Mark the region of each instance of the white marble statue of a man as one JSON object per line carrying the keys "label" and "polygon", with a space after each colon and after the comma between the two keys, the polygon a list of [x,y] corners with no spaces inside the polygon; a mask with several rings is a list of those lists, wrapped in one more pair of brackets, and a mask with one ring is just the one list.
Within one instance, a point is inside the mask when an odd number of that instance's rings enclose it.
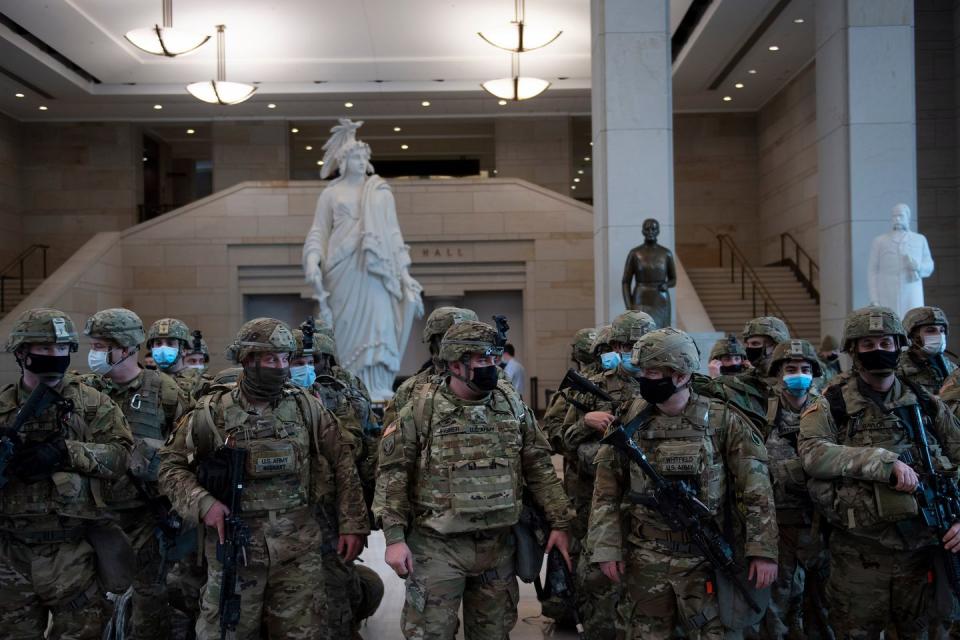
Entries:
{"label": "white marble statue of a man", "polygon": [[892,230],[875,238],[872,244],[868,267],[868,288],[871,302],[891,308],[901,317],[909,310],[924,305],[924,299],[922,279],[932,275],[934,264],[924,235],[910,231],[910,208],[905,204],[897,204],[892,211]]}
{"label": "white marble statue of a man", "polygon": [[321,177],[326,178],[339,168],[340,175],[325,188],[317,202],[313,224],[306,238],[302,256],[306,280],[313,285],[322,320],[334,329],[339,364],[361,378],[374,401],[385,401],[392,397],[392,385],[403,355],[414,317],[423,314],[422,286],[409,275],[410,257],[398,224],[394,199],[389,185],[373,172],[368,145],[356,139],[356,131],[363,123],[341,118],[324,147],[325,154]]}

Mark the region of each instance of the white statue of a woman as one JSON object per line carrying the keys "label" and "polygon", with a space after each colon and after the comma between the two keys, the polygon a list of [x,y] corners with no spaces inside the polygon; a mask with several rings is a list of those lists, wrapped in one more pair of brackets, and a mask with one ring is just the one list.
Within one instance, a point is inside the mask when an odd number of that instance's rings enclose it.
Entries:
{"label": "white statue of a woman", "polygon": [[910,231],[910,207],[901,203],[892,208],[892,230],[874,238],[869,257],[867,273],[870,302],[891,308],[901,317],[909,310],[924,305],[924,295],[922,279],[930,276],[935,268],[925,236],[921,234]]}
{"label": "white statue of a woman", "polygon": [[321,177],[326,178],[339,168],[340,175],[322,193],[317,202],[314,220],[303,247],[303,265],[307,282],[313,284],[322,320],[334,328],[339,364],[362,379],[374,401],[384,401],[392,397],[392,384],[399,367],[414,317],[422,315],[421,285],[409,275],[409,247],[404,244],[396,214],[395,202],[389,185],[373,172],[368,145],[356,139],[356,131],[363,123],[341,118],[324,147],[325,153]]}

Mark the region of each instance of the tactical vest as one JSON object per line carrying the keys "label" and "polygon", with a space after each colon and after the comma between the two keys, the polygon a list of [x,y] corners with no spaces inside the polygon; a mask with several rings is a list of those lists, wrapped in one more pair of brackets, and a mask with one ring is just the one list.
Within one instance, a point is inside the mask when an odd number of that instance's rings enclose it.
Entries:
{"label": "tactical vest", "polygon": [[414,510],[417,524],[442,534],[452,534],[510,527],[518,521],[522,505],[521,493],[522,483],[521,450],[523,445],[522,423],[525,419],[525,408],[501,381],[489,400],[482,404],[466,404],[452,401],[440,391],[442,385],[435,383],[422,385],[413,393],[413,417],[421,446],[413,495]]}
{"label": "tactical vest", "polygon": [[[211,432],[215,442],[219,446],[232,437],[236,446],[247,450],[247,463],[244,475],[244,488],[241,501],[242,514],[254,517],[293,511],[306,507],[315,488],[311,484],[311,429],[319,429],[320,415],[311,408],[311,401],[304,390],[285,387],[283,399],[266,415],[250,414],[235,401],[233,386],[216,386],[197,403],[192,425],[194,432]],[[328,467],[326,482],[333,476]]]}
{"label": "tactical vest", "polygon": [[[0,527],[7,530],[29,531],[60,529],[59,516],[90,519],[101,518],[103,514],[98,506],[103,504],[100,496],[101,480],[82,474],[66,471],[52,473],[51,478],[28,484],[14,477],[0,492]],[[62,434],[67,439],[90,442],[91,434],[88,425],[96,419],[101,399],[96,390],[77,381],[66,381],[60,393],[73,404],[73,410],[65,413],[52,406],[38,418],[26,423],[21,430],[21,438],[25,441],[42,441],[56,434]],[[8,418],[11,424],[15,416],[17,385],[12,383],[0,391],[0,412],[10,411]]]}
{"label": "tactical vest", "polygon": [[765,443],[768,454],[768,462],[773,488],[778,520],[782,524],[803,525],[812,523],[812,505],[806,485],[807,477],[803,470],[797,448],[797,440],[800,428],[800,413],[782,405],[779,395],[773,395],[768,400],[767,422],[769,430]]}
{"label": "tactical vest", "polygon": [[[715,517],[719,514],[724,503],[727,487],[726,471],[721,446],[724,433],[727,407],[702,396],[692,393],[690,403],[681,415],[672,417],[658,414],[637,426],[631,437],[645,453],[653,466],[667,481],[686,481],[697,490],[698,497]],[[653,498],[651,482],[637,465],[629,464],[625,470],[629,473],[629,490],[642,504],[631,504],[629,509],[632,522],[628,532],[628,540],[636,544],[645,538],[641,531],[645,525],[663,529],[668,528],[655,511],[642,505],[643,498]]]}

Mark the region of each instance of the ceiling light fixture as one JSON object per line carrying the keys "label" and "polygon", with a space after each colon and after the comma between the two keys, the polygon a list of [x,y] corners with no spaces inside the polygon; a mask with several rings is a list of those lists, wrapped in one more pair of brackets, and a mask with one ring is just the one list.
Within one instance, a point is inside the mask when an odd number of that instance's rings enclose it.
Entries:
{"label": "ceiling light fixture", "polygon": [[793,20],[793,22],[796,24],[802,24],[805,22],[804,18],[800,17],[799,17]]}
{"label": "ceiling light fixture", "polygon": [[319,166],[323,166],[324,162],[323,160],[318,160],[316,164]]}
{"label": "ceiling light fixture", "polygon": [[402,149],[400,150],[405,150],[409,149],[409,146],[406,144],[402,144],[400,148]]}
{"label": "ceiling light fixture", "polygon": [[502,100],[520,101],[533,98],[541,94],[551,86],[551,82],[538,78],[520,76],[519,59],[519,54],[515,53],[511,55],[511,77],[490,80],[480,85],[485,91]]}
{"label": "ceiling light fixture", "polygon": [[755,69],[750,69],[746,72],[751,75],[755,75],[757,74],[757,70]]}
{"label": "ceiling light fixture", "polygon": [[768,48],[768,50],[772,52],[776,52],[780,50],[780,47],[776,45],[770,45]]}
{"label": "ceiling light fixture", "polygon": [[187,135],[193,135],[195,132],[195,130],[191,128],[192,129],[187,129],[186,132]]}
{"label": "ceiling light fixture", "polygon": [[507,105],[508,104],[507,100],[503,99],[502,99],[498,101],[498,105],[503,106]]}
{"label": "ceiling light fixture", "polygon": [[571,185],[571,190],[576,190],[576,185]]}
{"label": "ceiling light fixture", "polygon": [[576,183],[579,183],[581,180],[581,178],[577,177],[576,177],[572,180]]}
{"label": "ceiling light fixture", "polygon": [[217,25],[217,80],[193,83],[187,86],[188,92],[199,100],[212,104],[229,105],[241,103],[247,100],[256,92],[257,87],[249,84],[225,81],[225,25]]}
{"label": "ceiling light fixture", "polygon": [[274,109],[278,106],[277,105],[273,103],[269,103],[267,106],[268,109]]}
{"label": "ceiling light fixture", "polygon": [[354,103],[350,102],[345,102],[344,105],[345,108],[352,108],[354,107]]}
{"label": "ceiling light fixture", "polygon": [[736,89],[740,89],[744,88],[744,84],[739,82],[734,85]]}
{"label": "ceiling light fixture", "polygon": [[393,131],[396,132],[401,132],[402,130],[402,128],[398,126],[394,126],[396,127],[393,127]]}
{"label": "ceiling light fixture", "polygon": [[26,96],[22,93],[21,93],[17,92],[19,93],[15,93],[15,97],[18,98],[23,98]]}
{"label": "ceiling light fixture", "polygon": [[297,127],[293,127],[289,130],[294,134],[299,133],[299,129]]}
{"label": "ceiling light fixture", "polygon": [[306,151],[312,151],[313,149],[312,145],[306,145],[305,148]]}
{"label": "ceiling light fixture", "polygon": [[163,109],[163,105],[159,104],[155,104],[153,107],[154,110],[161,110]]}
{"label": "ceiling light fixture", "polygon": [[729,102],[732,101],[732,97],[730,96],[725,96],[721,99],[725,102]]}
{"label": "ceiling light fixture", "polygon": [[424,107],[430,107],[432,102],[425,100],[421,102],[421,106]]}
{"label": "ceiling light fixture", "polygon": [[585,162],[590,162],[591,160],[592,159],[588,156],[587,156],[583,158]]}
{"label": "ceiling light fixture", "polygon": [[480,32],[476,33],[479,37],[492,46],[515,53],[520,53],[541,48],[554,42],[564,32],[546,27],[530,27],[525,20],[525,0],[514,0],[515,7],[514,20],[510,22],[508,26],[496,28],[486,34]]}
{"label": "ceiling light fixture", "polygon": [[48,107],[44,105],[41,105],[37,108],[42,111],[47,111],[48,109]]}
{"label": "ceiling light fixture", "polygon": [[168,57],[174,57],[192,52],[204,44],[210,39],[209,35],[195,33],[173,28],[172,13],[172,0],[162,0],[163,26],[155,24],[153,27],[136,29],[127,32],[124,37],[136,47],[150,54]]}
{"label": "ceiling light fixture", "polygon": [[578,174],[583,175],[585,173],[583,169],[579,169],[581,170],[578,170]]}

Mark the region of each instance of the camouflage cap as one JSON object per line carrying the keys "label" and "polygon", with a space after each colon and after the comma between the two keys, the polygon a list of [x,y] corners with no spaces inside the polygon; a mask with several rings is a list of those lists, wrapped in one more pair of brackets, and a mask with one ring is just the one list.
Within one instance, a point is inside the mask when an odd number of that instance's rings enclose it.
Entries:
{"label": "camouflage cap", "polygon": [[297,343],[291,330],[287,324],[277,319],[271,318],[256,318],[245,323],[240,329],[234,341],[227,347],[226,356],[229,361],[240,364],[248,354],[260,352],[287,353],[294,354],[297,349]]}
{"label": "camouflage cap", "polygon": [[163,318],[156,321],[151,325],[146,334],[146,338],[147,346],[151,346],[151,341],[160,338],[171,338],[179,340],[186,345],[191,339],[191,335],[190,330],[184,322],[174,318]]}
{"label": "camouflage cap", "polygon": [[937,307],[929,306],[924,306],[912,309],[907,312],[903,319],[904,328],[907,334],[911,335],[915,329],[923,326],[934,325],[939,325],[944,327],[945,332],[949,330],[949,321],[943,310]]}
{"label": "camouflage cap", "polygon": [[504,349],[497,345],[497,331],[491,326],[483,322],[467,320],[451,326],[444,335],[441,341],[439,353],[439,358],[445,362],[457,361],[469,354],[476,353],[484,355],[502,355]]}
{"label": "camouflage cap", "polygon": [[478,316],[473,310],[451,306],[441,306],[432,311],[426,320],[422,335],[422,342],[429,343],[434,336],[442,337],[451,326],[465,320],[478,321]]}
{"label": "camouflage cap", "polygon": [[594,328],[584,328],[579,330],[575,334],[571,344],[574,360],[583,364],[588,364],[596,359],[591,349],[593,343],[597,335],[597,330]]}
{"label": "camouflage cap", "polygon": [[775,377],[778,376],[782,365],[786,362],[792,360],[801,360],[809,362],[813,368],[813,373],[814,377],[818,377],[822,376],[822,371],[817,353],[812,344],[806,340],[792,339],[791,340],[780,343],[773,350],[768,370],[770,375]]}
{"label": "camouflage cap", "polygon": [[598,356],[603,352],[610,350],[610,341],[613,331],[612,325],[603,325],[597,329],[595,340],[591,344],[591,351],[594,356]]}
{"label": "camouflage cap", "polygon": [[141,345],[145,340],[145,334],[142,322],[138,315],[129,309],[121,308],[115,308],[99,311],[87,320],[84,330],[84,335],[93,338],[102,338],[111,340],[123,347],[131,347]]}
{"label": "camouflage cap", "polygon": [[785,323],[779,318],[772,316],[763,316],[754,318],[746,323],[742,332],[741,337],[744,341],[753,336],[766,336],[771,338],[776,345],[790,339],[789,331]]}
{"label": "camouflage cap", "polygon": [[681,373],[691,373],[700,369],[700,354],[698,348],[690,335],[680,330],[668,327],[651,331],[640,338],[634,345],[630,362],[637,368],[666,368]]}
{"label": "camouflage cap", "polygon": [[842,339],[844,351],[853,352],[855,342],[858,338],[891,335],[896,336],[898,346],[902,347],[906,345],[907,337],[901,322],[895,313],[890,308],[872,305],[855,310],[849,314],[845,320]]}
{"label": "camouflage cap", "polygon": [[820,345],[819,352],[826,353],[834,351],[839,350],[840,346],[834,336],[827,334],[822,339]]}
{"label": "camouflage cap", "polygon": [[56,309],[44,308],[34,308],[23,313],[15,320],[5,347],[7,352],[14,352],[23,344],[69,344],[71,352],[77,351],[79,344],[78,335],[72,319],[65,313]]}
{"label": "camouflage cap", "polygon": [[747,357],[744,345],[737,339],[735,335],[731,334],[726,337],[716,341],[712,347],[709,357],[710,360],[716,360],[726,356],[739,356],[745,358]]}
{"label": "camouflage cap", "polygon": [[612,330],[610,341],[623,343],[631,345],[648,332],[657,328],[654,319],[648,314],[641,311],[627,311],[615,317],[611,324]]}

